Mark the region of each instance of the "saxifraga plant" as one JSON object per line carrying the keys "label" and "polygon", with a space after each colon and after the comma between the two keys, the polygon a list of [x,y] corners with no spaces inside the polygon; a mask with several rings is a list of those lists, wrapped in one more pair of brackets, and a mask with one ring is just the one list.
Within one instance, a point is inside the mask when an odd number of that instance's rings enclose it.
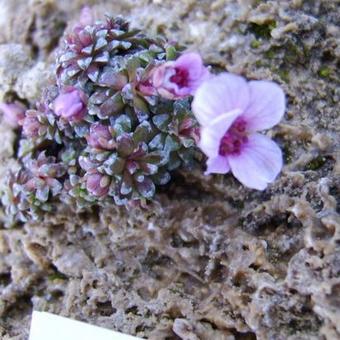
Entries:
{"label": "saxifraga plant", "polygon": [[94,204],[112,204],[125,205],[135,202],[144,202],[153,198],[157,186],[169,183],[172,171],[180,166],[193,167],[196,155],[197,123],[190,110],[190,98],[168,99],[161,96],[153,89],[150,78],[154,69],[178,57],[181,49],[162,38],[147,38],[139,30],[130,30],[127,22],[119,17],[85,25],[78,25],[70,32],[65,35],[64,42],[57,52],[56,69],[56,84],[45,89],[41,101],[34,110],[28,110],[21,124],[23,128],[18,155],[22,168],[16,173],[9,173],[7,191],[3,193],[2,201],[10,215],[24,221],[30,218],[37,218],[42,211],[50,211],[57,200],[76,203],[79,208]]}

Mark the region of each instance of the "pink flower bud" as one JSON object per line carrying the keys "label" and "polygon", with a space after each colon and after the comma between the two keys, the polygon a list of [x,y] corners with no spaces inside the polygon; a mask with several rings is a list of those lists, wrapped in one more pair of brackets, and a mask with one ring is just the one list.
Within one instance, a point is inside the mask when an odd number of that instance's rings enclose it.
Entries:
{"label": "pink flower bud", "polygon": [[80,16],[79,23],[82,27],[86,27],[85,26],[94,24],[94,19],[92,11],[90,7],[86,6],[82,8]]}
{"label": "pink flower bud", "polygon": [[91,125],[90,130],[90,134],[86,137],[87,141],[90,146],[99,149],[106,149],[108,150],[114,148],[114,143],[112,139],[112,136],[109,130],[108,126],[99,123],[95,123]]}
{"label": "pink flower bud", "polygon": [[17,128],[19,125],[19,121],[25,118],[25,111],[26,109],[24,105],[18,102],[14,102],[16,103],[10,103],[8,104],[4,103],[0,103],[0,109],[3,113],[3,116],[4,120],[7,124],[13,128]]}
{"label": "pink flower bud", "polygon": [[77,122],[81,121],[84,117],[86,112],[86,106],[87,102],[86,95],[81,91],[73,87],[69,87],[64,89],[62,93],[56,98],[53,104],[53,107],[56,115],[60,116],[66,120],[70,122]]}
{"label": "pink flower bud", "polygon": [[100,197],[106,196],[109,190],[110,182],[110,181],[109,177],[101,174],[97,172],[93,173],[91,173],[86,175],[86,187],[89,193],[90,193],[95,196]]}
{"label": "pink flower bud", "polygon": [[203,65],[203,61],[198,53],[186,53],[181,56],[175,61],[169,61],[155,68],[152,73],[152,82],[153,86],[162,97],[173,100],[186,97],[194,94],[197,88],[201,85],[203,81],[207,80],[210,76],[208,69]]}
{"label": "pink flower bud", "polygon": [[41,125],[36,116],[35,111],[31,110],[26,112],[26,115],[23,120],[20,121],[20,125],[22,125],[23,130],[22,130],[24,135],[28,137],[37,137],[39,133],[39,130]]}
{"label": "pink flower bud", "polygon": [[198,143],[200,138],[200,133],[199,128],[200,127],[196,126],[194,119],[187,117],[189,118],[185,118],[183,121],[179,126],[179,136],[188,137],[194,139],[195,142]]}

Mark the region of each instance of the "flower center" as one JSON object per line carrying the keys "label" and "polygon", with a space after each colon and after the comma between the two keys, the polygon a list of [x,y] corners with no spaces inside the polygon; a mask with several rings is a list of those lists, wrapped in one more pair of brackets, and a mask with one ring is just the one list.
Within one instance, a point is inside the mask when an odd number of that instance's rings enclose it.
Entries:
{"label": "flower center", "polygon": [[178,86],[182,87],[186,87],[188,86],[188,82],[189,74],[187,70],[183,68],[175,68],[175,72],[176,72],[174,75],[170,77],[170,81],[177,84]]}
{"label": "flower center", "polygon": [[241,117],[234,122],[222,138],[220,142],[219,153],[222,157],[230,154],[240,154],[242,147],[248,140],[246,129],[246,123]]}

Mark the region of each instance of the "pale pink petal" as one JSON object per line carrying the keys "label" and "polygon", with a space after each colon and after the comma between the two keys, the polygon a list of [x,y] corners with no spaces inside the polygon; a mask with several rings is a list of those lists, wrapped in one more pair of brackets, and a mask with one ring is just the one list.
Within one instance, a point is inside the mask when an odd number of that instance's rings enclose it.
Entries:
{"label": "pale pink petal", "polygon": [[78,112],[82,110],[83,110],[83,104],[81,103],[77,103],[69,107],[68,111],[67,109],[67,114],[65,115],[69,116],[73,116],[77,115]]}
{"label": "pale pink petal", "polygon": [[250,188],[261,190],[265,189],[268,183],[273,182],[281,170],[283,162],[282,159],[282,154],[280,149],[276,143],[266,136],[256,133],[249,136],[248,143],[244,147],[239,155],[228,155],[228,161],[233,175],[244,185]]}
{"label": "pale pink petal", "polygon": [[9,126],[13,128],[17,128],[19,126],[19,122],[25,118],[25,115],[26,107],[22,104],[18,102],[14,102],[16,103],[0,103],[0,111],[2,111],[4,119]]}
{"label": "pale pink petal", "polygon": [[241,113],[241,111],[236,109],[236,110],[222,114],[211,121],[209,125],[201,127],[201,135],[200,139],[199,146],[204,153],[210,158],[214,158],[218,156],[219,149],[221,140],[224,135],[233,123]]}
{"label": "pale pink petal", "polygon": [[213,158],[209,158],[207,161],[207,169],[205,173],[205,175],[211,174],[212,173],[221,174],[225,174],[229,172],[230,170],[227,157],[225,157],[218,155],[217,157]]}
{"label": "pale pink petal", "polygon": [[189,72],[189,78],[194,79],[200,78],[204,67],[203,62],[201,56],[197,53],[193,52],[189,52],[180,56],[175,62],[174,66],[177,67],[185,69]]}
{"label": "pale pink petal", "polygon": [[80,25],[84,27],[88,25],[92,25],[94,22],[93,14],[91,8],[87,6],[86,6],[82,8],[80,16]]}
{"label": "pale pink petal", "polygon": [[194,52],[190,52],[184,54],[177,59],[174,64],[175,68],[183,69],[188,72],[188,85],[183,87],[179,87],[178,91],[178,95],[182,97],[189,95],[194,95],[198,87],[205,81],[209,79],[211,75],[207,68],[204,66],[203,61],[200,54]]}
{"label": "pale pink petal", "polygon": [[166,81],[169,81],[169,79],[175,72],[173,68],[174,62],[170,61],[162,64],[154,68],[154,69],[151,75],[152,76],[152,80],[153,86],[158,87],[162,86],[165,80],[166,73],[169,73],[171,70],[171,74],[168,74],[166,78],[167,78]]}
{"label": "pale pink petal", "polygon": [[251,131],[257,131],[270,128],[279,123],[283,116],[285,111],[285,96],[283,91],[280,86],[273,82],[267,81],[249,81],[250,95],[250,102],[248,107],[247,107],[243,116],[247,123],[247,129]]}
{"label": "pale pink petal", "polygon": [[169,79],[176,73],[174,66],[174,61],[170,61],[160,65],[153,70],[152,75],[152,85],[161,97],[168,99],[173,100],[178,97],[175,95],[178,93],[179,89],[178,85]]}
{"label": "pale pink petal", "polygon": [[201,150],[210,158],[213,158],[218,156],[219,147],[220,143],[220,139],[219,137],[215,135],[214,130],[209,127],[202,127],[200,131],[200,140],[198,145]]}
{"label": "pale pink petal", "polygon": [[231,111],[235,109],[239,109],[243,112],[249,104],[249,97],[250,99],[249,89],[246,81],[243,77],[226,73],[222,73],[217,76],[212,77],[204,82],[196,91],[192,105],[192,109],[194,114],[201,125],[207,125],[215,118],[223,113]]}
{"label": "pale pink petal", "polygon": [[194,96],[197,90],[201,85],[203,83],[212,77],[214,76],[209,72],[209,70],[208,69],[204,67],[202,70],[200,77],[196,78],[191,78],[189,81],[189,94]]}

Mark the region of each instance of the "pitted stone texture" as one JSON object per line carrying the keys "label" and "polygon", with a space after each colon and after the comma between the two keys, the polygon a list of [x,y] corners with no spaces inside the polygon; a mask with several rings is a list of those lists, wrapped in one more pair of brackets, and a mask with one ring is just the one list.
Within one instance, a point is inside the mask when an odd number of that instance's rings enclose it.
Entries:
{"label": "pitted stone texture", "polygon": [[[63,206],[39,223],[30,222],[11,229],[5,229],[5,217],[1,211],[0,250],[0,335],[6,339],[26,339],[32,309],[52,312],[149,339],[336,339],[340,337],[339,292],[340,283],[339,216],[339,119],[338,114],[339,90],[336,73],[339,54],[339,30],[336,23],[339,13],[334,1],[207,1],[138,1],[97,1],[94,10],[97,18],[105,12],[126,15],[134,26],[146,29],[148,33],[165,32],[169,38],[188,44],[191,50],[199,49],[207,63],[213,64],[216,70],[226,69],[253,79],[272,79],[279,83],[287,94],[287,112],[282,123],[268,134],[280,144],[285,154],[285,166],[278,180],[262,193],[244,188],[231,176],[205,176],[200,172],[178,173],[172,183],[158,193],[157,200],[146,210],[124,210],[114,206],[77,213],[70,207]],[[6,3],[9,26],[0,33],[5,44],[17,42],[16,62],[7,57],[11,51],[4,44],[5,54],[0,93],[16,95],[31,105],[44,84],[41,80],[34,82],[42,64],[49,65],[53,57],[56,35],[48,36],[60,13],[65,13],[64,21],[74,22],[84,1],[49,1],[45,3],[34,0],[16,3],[28,15],[19,22],[10,2]],[[15,166],[15,133],[2,128],[0,134],[9,144],[0,148],[2,170]],[[55,13],[46,11],[47,6],[55,6]],[[35,62],[28,63],[31,53]]]}

